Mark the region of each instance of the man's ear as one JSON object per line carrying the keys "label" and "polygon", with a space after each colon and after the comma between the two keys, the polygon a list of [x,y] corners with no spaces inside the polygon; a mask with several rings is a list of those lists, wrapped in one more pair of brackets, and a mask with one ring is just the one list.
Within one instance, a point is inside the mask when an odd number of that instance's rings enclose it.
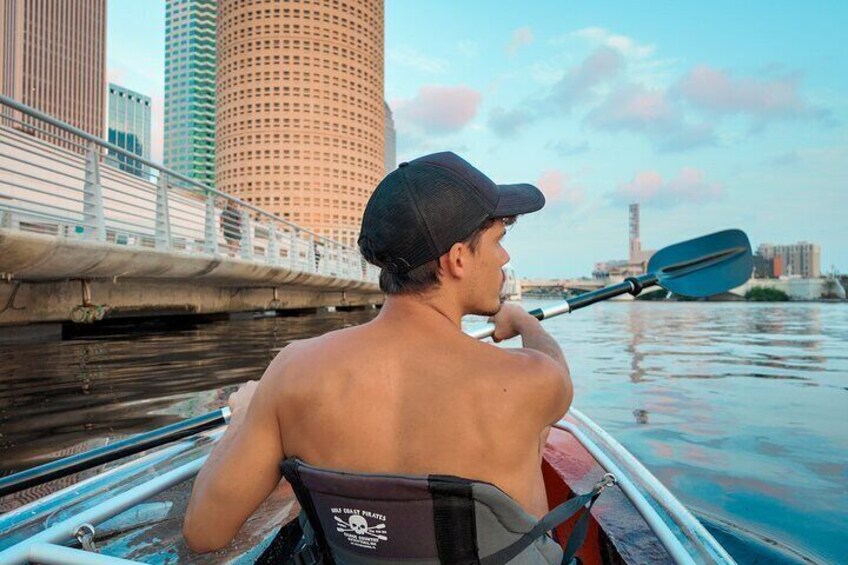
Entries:
{"label": "man's ear", "polygon": [[462,279],[468,274],[468,263],[470,251],[469,247],[463,243],[455,243],[448,251],[439,258],[441,268],[446,275],[455,279]]}

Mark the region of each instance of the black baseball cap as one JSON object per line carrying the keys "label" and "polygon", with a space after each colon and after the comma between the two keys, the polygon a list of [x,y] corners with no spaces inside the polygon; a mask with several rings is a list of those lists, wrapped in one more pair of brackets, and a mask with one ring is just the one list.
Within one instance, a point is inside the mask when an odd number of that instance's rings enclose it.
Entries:
{"label": "black baseball cap", "polygon": [[364,212],[358,243],[362,254],[368,262],[394,273],[404,273],[438,258],[449,250],[453,244],[465,240],[487,220],[529,213],[542,209],[546,199],[538,187],[528,184],[498,185],[466,161],[452,152],[441,152],[424,156],[409,162],[403,162],[383,179],[370,197]]}

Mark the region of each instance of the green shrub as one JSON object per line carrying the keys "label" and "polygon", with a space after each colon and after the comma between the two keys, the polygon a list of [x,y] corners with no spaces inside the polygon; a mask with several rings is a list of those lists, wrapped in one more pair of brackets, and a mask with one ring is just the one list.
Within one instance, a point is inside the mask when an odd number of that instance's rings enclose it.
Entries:
{"label": "green shrub", "polygon": [[748,290],[745,295],[745,299],[749,301],[777,302],[786,301],[790,299],[789,295],[783,291],[778,289],[766,287],[761,287],[755,286]]}

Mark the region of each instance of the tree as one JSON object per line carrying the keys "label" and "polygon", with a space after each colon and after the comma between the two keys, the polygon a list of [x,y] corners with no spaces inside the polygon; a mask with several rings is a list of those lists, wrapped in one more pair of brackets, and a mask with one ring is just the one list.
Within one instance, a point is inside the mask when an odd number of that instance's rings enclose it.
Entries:
{"label": "tree", "polygon": [[749,301],[776,302],[788,301],[790,298],[788,294],[781,290],[773,288],[767,287],[754,286],[745,293],[745,299]]}

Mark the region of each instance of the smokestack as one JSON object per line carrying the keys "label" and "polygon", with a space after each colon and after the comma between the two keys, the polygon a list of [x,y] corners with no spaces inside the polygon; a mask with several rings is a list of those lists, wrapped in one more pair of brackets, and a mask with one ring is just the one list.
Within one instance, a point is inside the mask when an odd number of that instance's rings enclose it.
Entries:
{"label": "smokestack", "polygon": [[629,263],[636,263],[640,261],[640,257],[639,256],[641,251],[639,217],[639,203],[633,203],[629,205]]}

